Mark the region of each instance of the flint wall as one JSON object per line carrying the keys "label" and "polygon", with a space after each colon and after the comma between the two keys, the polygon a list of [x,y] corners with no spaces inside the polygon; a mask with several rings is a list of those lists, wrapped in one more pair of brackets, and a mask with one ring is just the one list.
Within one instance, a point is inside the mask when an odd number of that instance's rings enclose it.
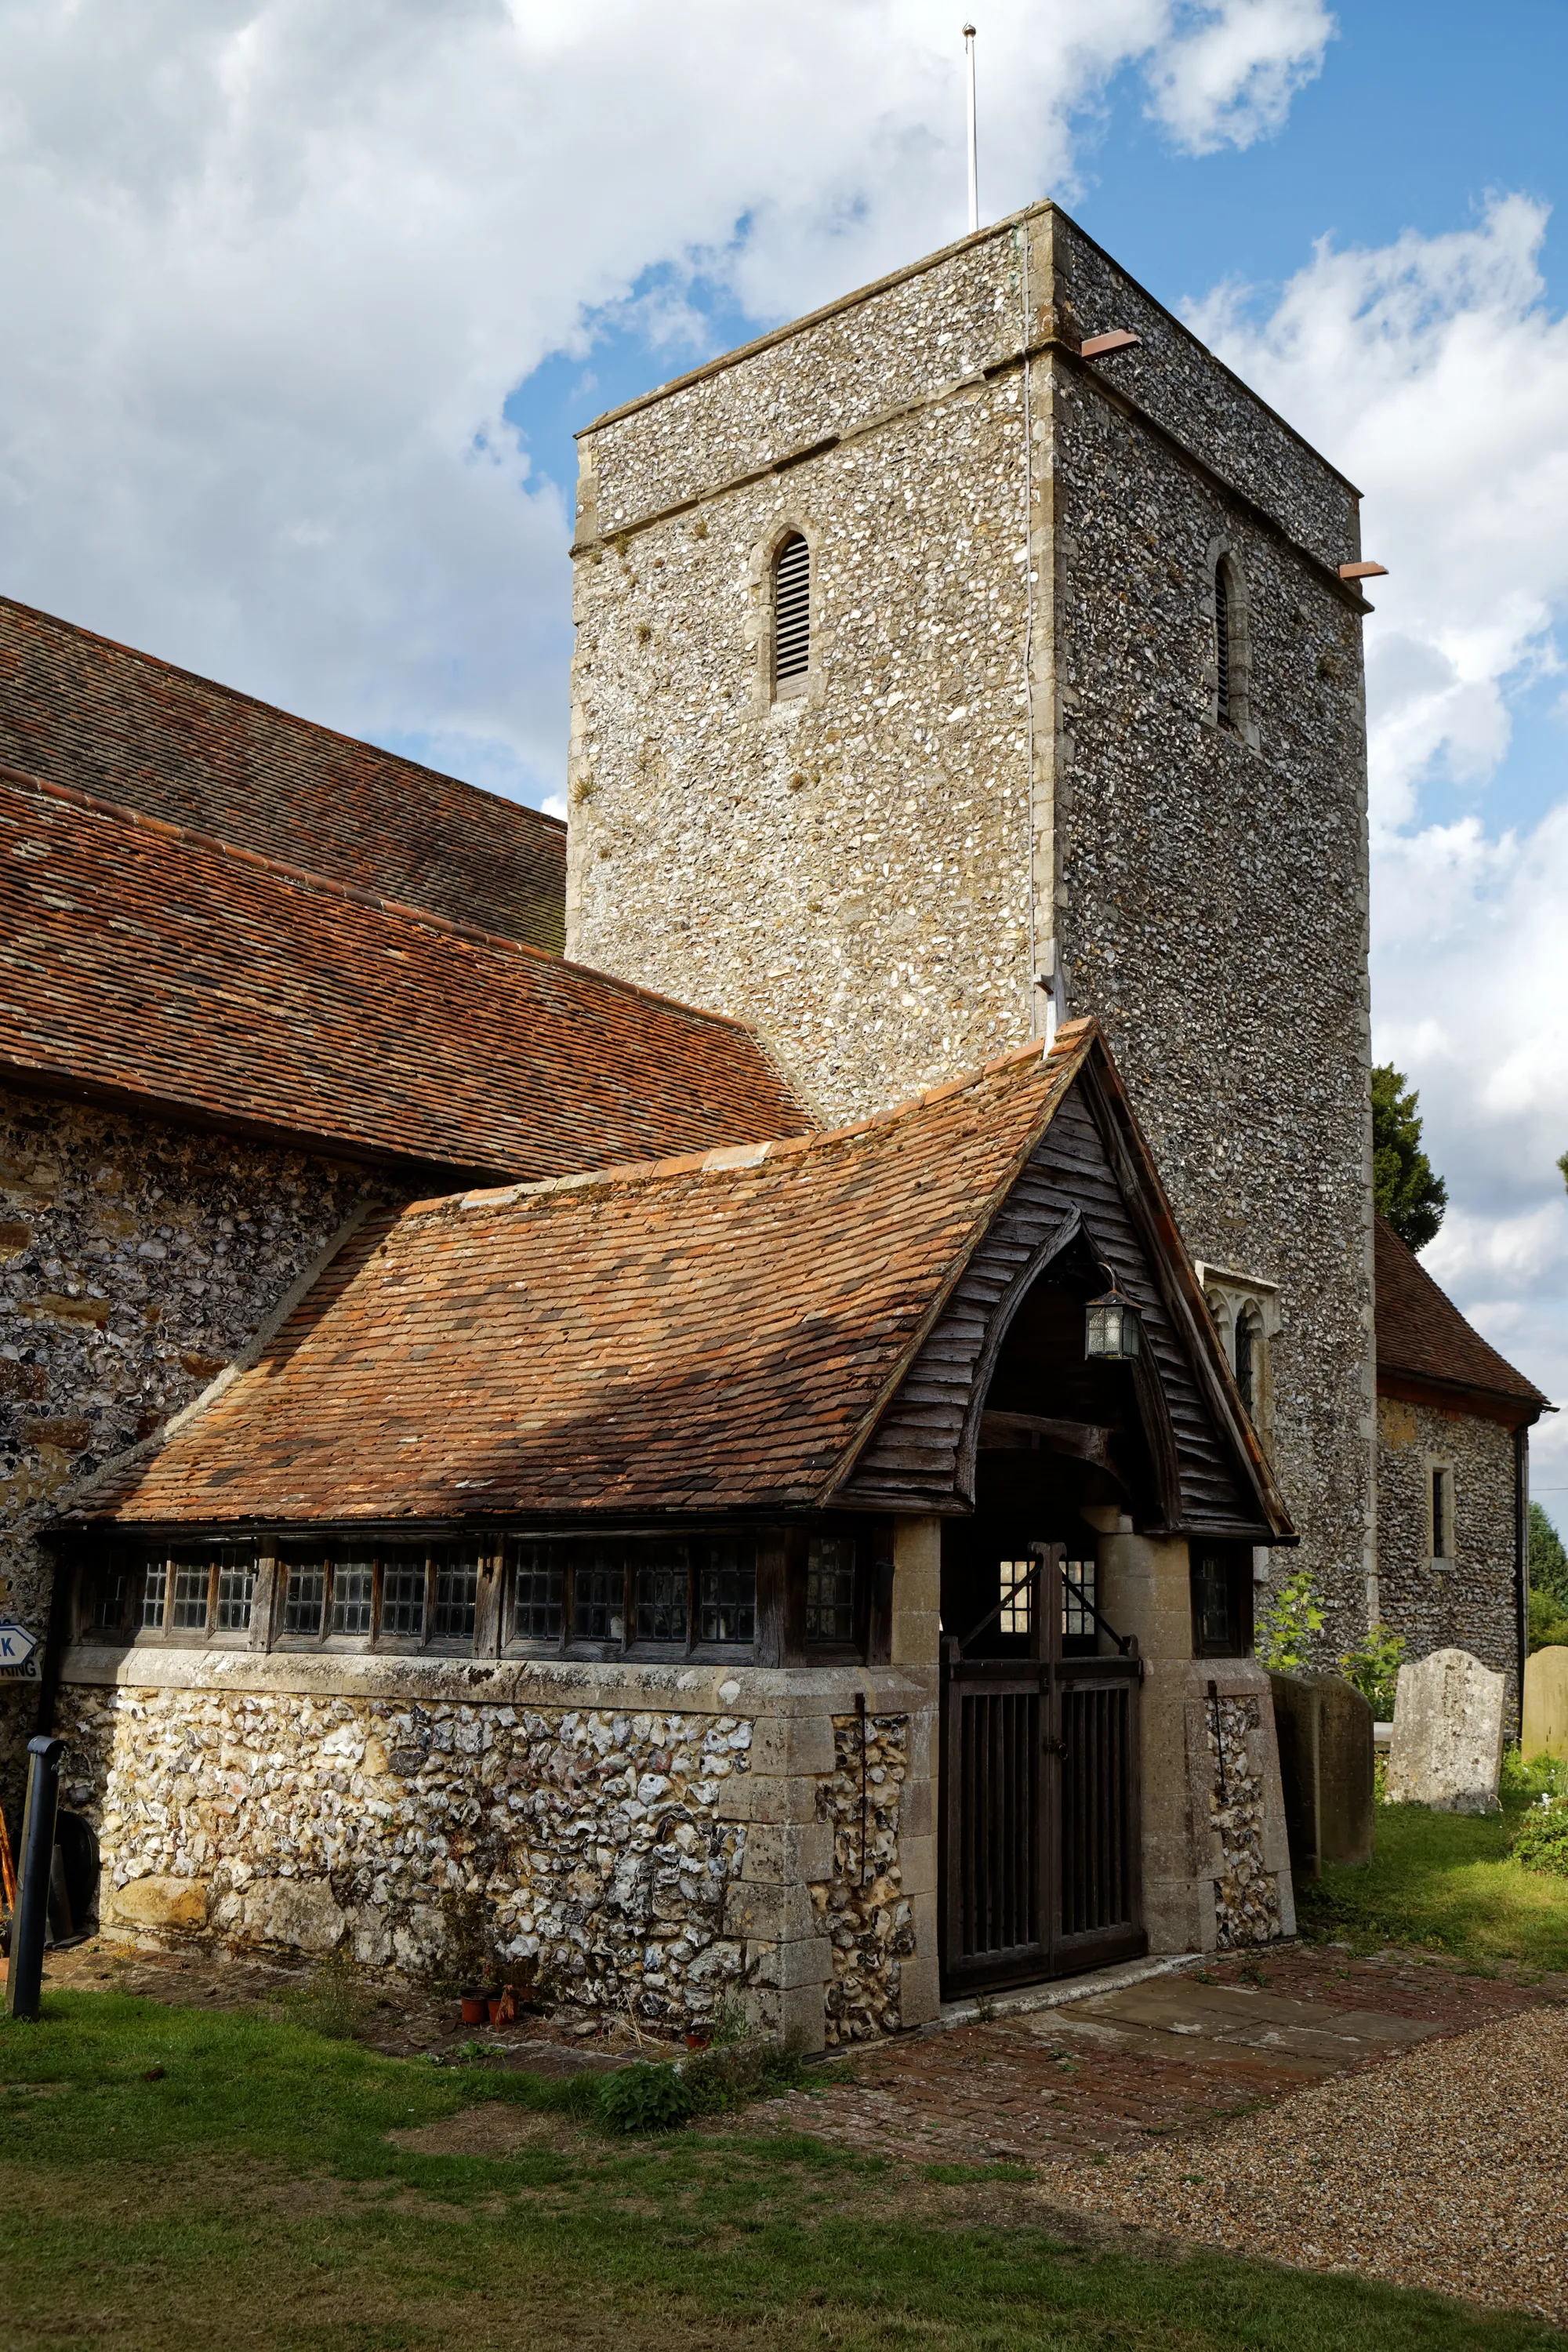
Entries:
{"label": "flint wall", "polygon": [[483,1958],[536,1980],[549,1999],[589,2013],[626,2012],[670,2031],[704,2023],[732,1995],[760,2026],[816,2047],[892,2032],[936,2014],[935,1864],[931,1782],[935,1677],[900,1673],[529,1665],[73,1652],[56,1721],[68,1746],[64,1801],[92,1822],[101,1846],[100,1921],[111,1935],[319,1955],[341,1946],[362,1962],[446,1976]]}
{"label": "flint wall", "polygon": [[[47,1624],[54,1570],[36,1531],[63,1503],[69,1487],[181,1411],[238,1354],[373,1188],[363,1168],[98,1108],[7,1092],[0,1095],[0,1603],[42,1636]],[[13,1808],[19,1798],[19,1750],[32,1732],[37,1686],[0,1684],[0,1799]]]}
{"label": "flint wall", "polygon": [[[1407,1663],[1448,1646],[1465,1650],[1507,1679],[1506,1718],[1510,1738],[1518,1734],[1520,1701],[1514,1546],[1515,1469],[1513,1432],[1503,1423],[1385,1397],[1379,1399],[1378,1521],[1381,1604],[1385,1622],[1404,1637]],[[1451,1467],[1454,1521],[1453,1558],[1436,1561],[1431,1555],[1429,1493],[1432,1469],[1436,1464]]]}

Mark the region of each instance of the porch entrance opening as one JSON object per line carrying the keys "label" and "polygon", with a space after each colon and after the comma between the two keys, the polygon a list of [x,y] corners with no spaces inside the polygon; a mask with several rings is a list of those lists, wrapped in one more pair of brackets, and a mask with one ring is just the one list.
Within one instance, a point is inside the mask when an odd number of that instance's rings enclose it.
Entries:
{"label": "porch entrance opening", "polygon": [[1132,1511],[1155,1518],[1157,1474],[1131,1367],[1083,1361],[1081,1285],[1037,1285],[1002,1349],[989,1391],[976,1456],[976,1514],[944,1528],[942,1588],[941,1917],[942,1991],[947,1998],[1088,1970],[1147,1951],[1142,1897],[1139,1714],[1142,1667],[1134,1643],[1109,1622],[1100,1602],[1098,1520]]}

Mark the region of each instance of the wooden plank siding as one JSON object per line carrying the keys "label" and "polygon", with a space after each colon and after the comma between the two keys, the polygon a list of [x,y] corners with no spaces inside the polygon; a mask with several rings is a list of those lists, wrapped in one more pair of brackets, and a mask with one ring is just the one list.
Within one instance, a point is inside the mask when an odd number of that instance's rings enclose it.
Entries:
{"label": "wooden plank siding", "polygon": [[982,1406],[994,1353],[988,1343],[999,1315],[1050,1244],[1079,1221],[1090,1245],[1141,1310],[1145,1349],[1163,1395],[1175,1450],[1181,1528],[1269,1539],[1252,1486],[1215,1404],[1212,1366],[1200,1370],[1184,1312],[1160,1240],[1159,1203],[1143,1201],[1136,1157],[1123,1146],[1117,1111],[1088,1066],[1079,1076],[1025,1164],[837,1498],[846,1506],[890,1505],[940,1511],[973,1506],[973,1456],[964,1461],[965,1429]]}

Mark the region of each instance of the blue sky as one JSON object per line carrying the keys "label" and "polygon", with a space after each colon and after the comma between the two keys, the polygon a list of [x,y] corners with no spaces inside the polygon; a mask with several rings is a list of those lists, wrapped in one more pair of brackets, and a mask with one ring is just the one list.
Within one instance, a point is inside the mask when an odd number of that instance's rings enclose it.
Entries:
{"label": "blue sky", "polygon": [[[1485,38],[1477,38],[1477,11],[1443,0],[1421,6],[1382,4],[1340,7],[1320,73],[1295,94],[1282,129],[1247,146],[1192,155],[1147,116],[1140,71],[1130,63],[1079,113],[1068,208],[1161,299],[1177,309],[1232,283],[1254,311],[1267,308],[1322,238],[1341,247],[1383,247],[1410,229],[1432,236],[1472,223],[1493,191],[1522,192],[1553,206],[1568,173],[1563,105],[1568,93],[1568,7],[1560,0],[1507,0],[1485,11]],[[570,493],[576,471],[573,434],[595,415],[778,323],[788,312],[750,314],[721,276],[685,257],[649,264],[623,299],[584,311],[575,349],[551,353],[510,393],[505,406],[540,474]],[[1515,681],[1509,758],[1484,783],[1454,780],[1440,759],[1424,779],[1423,813],[1448,818],[1481,806],[1489,829],[1533,821],[1562,796],[1568,735],[1562,680]],[[1547,299],[1561,308],[1568,265],[1554,223],[1540,255]],[[642,324],[646,314],[688,320],[693,331],[649,333]],[[951,158],[952,232],[962,231],[963,188]],[[982,132],[985,127],[987,47],[983,25],[979,49]],[[731,254],[747,241],[743,216],[726,241]],[[952,104],[963,104],[956,50]],[[1032,194],[1058,193],[1043,175]]]}
{"label": "blue sky", "polygon": [[[0,1],[0,589],[330,723],[539,803],[561,792],[567,735],[573,427],[712,353],[934,248],[966,226],[961,13],[942,0],[688,0],[679,13],[647,0],[459,0],[425,10],[391,0]],[[1490,1339],[1568,1403],[1568,1198],[1552,1163],[1568,1141],[1568,227],[1562,227],[1568,12],[1564,0],[986,0],[978,45],[984,217],[1052,194],[1364,488],[1366,548],[1391,566],[1367,633],[1373,835],[1374,1046],[1415,1078],[1454,1205],[1426,1262]],[[1536,1442],[1538,1491],[1568,1527],[1568,1425],[1544,1424]]]}

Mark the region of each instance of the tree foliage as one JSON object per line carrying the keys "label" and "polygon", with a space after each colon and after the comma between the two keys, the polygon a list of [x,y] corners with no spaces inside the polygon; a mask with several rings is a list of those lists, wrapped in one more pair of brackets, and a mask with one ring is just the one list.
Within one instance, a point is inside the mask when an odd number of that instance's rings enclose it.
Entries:
{"label": "tree foliage", "polygon": [[1324,1616],[1310,1571],[1303,1569],[1282,1582],[1271,1604],[1260,1612],[1256,1625],[1255,1648],[1258,1659],[1269,1670],[1287,1673],[1303,1672],[1311,1664],[1313,1639],[1323,1631]]}
{"label": "tree foliage", "polygon": [[1374,1066],[1372,1075],[1374,1194],[1376,1208],[1410,1249],[1418,1250],[1434,1238],[1441,1225],[1447,1201],[1446,1182],[1435,1173],[1422,1147],[1422,1123],[1418,1110],[1418,1093],[1391,1064]]}
{"label": "tree foliage", "polygon": [[1531,1503],[1529,1516],[1529,1649],[1568,1644],[1568,1552],[1541,1504]]}
{"label": "tree foliage", "polygon": [[1568,1609],[1568,1551],[1541,1504],[1532,1501],[1529,1509],[1529,1575],[1531,1590],[1550,1591]]}

